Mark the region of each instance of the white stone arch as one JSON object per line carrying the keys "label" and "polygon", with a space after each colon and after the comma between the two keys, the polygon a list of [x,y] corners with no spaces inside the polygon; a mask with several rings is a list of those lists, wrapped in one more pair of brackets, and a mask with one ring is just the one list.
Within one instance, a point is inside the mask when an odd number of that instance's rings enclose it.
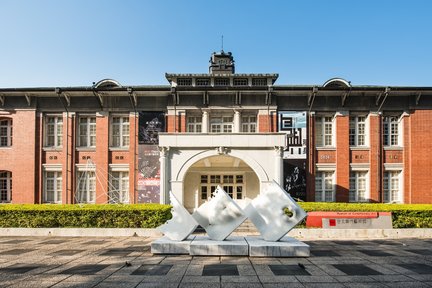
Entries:
{"label": "white stone arch", "polygon": [[220,154],[217,149],[208,150],[199,152],[193,156],[188,159],[181,167],[175,177],[175,181],[183,182],[186,174],[190,167],[197,162],[203,159],[214,156],[224,155],[233,157],[239,159],[243,161],[254,171],[258,178],[261,183],[270,181],[268,175],[263,167],[256,161],[252,158],[246,154],[235,150],[231,151],[225,154]]}

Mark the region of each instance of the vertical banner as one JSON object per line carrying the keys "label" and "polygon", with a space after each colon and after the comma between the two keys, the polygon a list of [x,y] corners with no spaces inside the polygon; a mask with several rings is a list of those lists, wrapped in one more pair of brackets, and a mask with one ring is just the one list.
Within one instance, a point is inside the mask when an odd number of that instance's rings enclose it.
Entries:
{"label": "vertical banner", "polygon": [[160,199],[160,171],[159,152],[158,145],[159,141],[158,134],[165,131],[165,115],[161,112],[139,112],[139,141],[138,174],[138,203],[159,203]]}
{"label": "vertical banner", "polygon": [[279,132],[286,133],[286,149],[283,154],[284,162],[284,188],[290,195],[298,200],[306,201],[306,179],[307,137],[306,112],[290,111],[278,111],[278,124]]}
{"label": "vertical banner", "polygon": [[286,111],[278,111],[278,124],[279,132],[286,133],[286,145],[287,149],[284,151],[283,158],[286,159],[306,159],[307,128],[306,127],[306,112]]}
{"label": "vertical banner", "polygon": [[306,201],[306,159],[286,159],[283,164],[284,172],[284,189],[296,200]]}

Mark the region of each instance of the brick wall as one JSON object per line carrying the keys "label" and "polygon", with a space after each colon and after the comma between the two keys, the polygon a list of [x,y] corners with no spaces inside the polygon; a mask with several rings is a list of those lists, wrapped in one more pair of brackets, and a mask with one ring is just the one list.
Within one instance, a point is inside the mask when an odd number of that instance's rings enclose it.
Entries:
{"label": "brick wall", "polygon": [[12,125],[13,129],[12,136],[12,147],[0,147],[0,169],[12,172],[12,203],[35,203],[36,198],[35,195],[37,190],[35,181],[38,176],[38,170],[36,167],[36,150],[36,138],[36,132],[37,128],[36,117],[36,111],[28,110],[23,111],[17,110],[18,111],[0,115],[1,119],[12,119]]}
{"label": "brick wall", "polygon": [[336,202],[348,202],[349,198],[349,176],[350,172],[349,159],[350,154],[349,147],[349,115],[338,115],[335,120],[336,132],[336,196]]}
{"label": "brick wall", "polygon": [[410,134],[407,140],[410,161],[409,168],[411,178],[411,182],[404,180],[409,183],[409,185],[404,193],[407,194],[408,199],[407,203],[432,203],[432,163],[431,159],[432,147],[432,135],[431,130],[432,114],[432,110],[416,110],[418,111],[413,111],[409,118],[408,122]]}

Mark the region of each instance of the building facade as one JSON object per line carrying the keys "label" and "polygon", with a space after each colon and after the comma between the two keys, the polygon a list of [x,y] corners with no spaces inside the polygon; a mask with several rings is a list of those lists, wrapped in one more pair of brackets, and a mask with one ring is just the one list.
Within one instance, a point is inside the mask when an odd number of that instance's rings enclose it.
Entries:
{"label": "building facade", "polygon": [[236,74],[233,55],[222,51],[211,55],[208,74],[165,74],[170,85],[158,86],[123,86],[114,80],[106,79],[88,87],[0,88],[0,203],[139,203],[154,202],[169,203],[168,192],[172,191],[187,209],[192,210],[208,200],[213,190],[219,185],[241,205],[256,197],[268,182],[276,181],[295,197],[304,201],[411,203],[432,203],[432,161],[429,156],[432,149],[431,123],[432,119],[432,87],[354,86],[342,78],[333,78],[321,85],[275,85],[278,74]]}

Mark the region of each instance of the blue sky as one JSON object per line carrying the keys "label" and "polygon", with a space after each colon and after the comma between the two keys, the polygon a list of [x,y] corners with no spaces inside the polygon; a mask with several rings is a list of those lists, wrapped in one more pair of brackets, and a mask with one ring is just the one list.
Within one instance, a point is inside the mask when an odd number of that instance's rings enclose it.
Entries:
{"label": "blue sky", "polygon": [[114,78],[124,85],[152,85],[167,84],[164,73],[207,73],[210,54],[221,49],[221,35],[224,35],[224,50],[233,52],[236,63],[236,73],[279,73],[278,85],[319,85],[333,77],[342,77],[357,85],[432,86],[432,1],[363,0],[359,1],[249,1],[244,0],[192,1],[96,1],[76,0],[72,1],[46,0],[31,1],[9,0],[0,0],[0,87],[89,86],[103,78]]}

